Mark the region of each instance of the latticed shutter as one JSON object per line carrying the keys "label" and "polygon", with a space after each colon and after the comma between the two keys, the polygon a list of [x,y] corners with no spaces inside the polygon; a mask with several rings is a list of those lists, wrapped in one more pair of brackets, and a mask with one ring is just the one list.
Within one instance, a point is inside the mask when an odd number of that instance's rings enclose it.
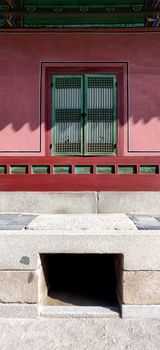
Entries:
{"label": "latticed shutter", "polygon": [[89,75],[85,77],[86,95],[87,93],[85,104],[86,113],[85,132],[85,154],[112,154],[115,152],[116,144],[116,75]]}
{"label": "latticed shutter", "polygon": [[53,150],[54,154],[65,155],[79,155],[83,153],[83,144],[82,140],[83,136],[82,120],[83,106],[83,77],[76,75],[68,75],[64,76],[52,76],[53,94]]}
{"label": "latticed shutter", "polygon": [[117,121],[116,104],[116,75],[98,75],[76,75],[54,76],[52,77],[53,87],[53,154],[62,155],[111,155],[115,153],[117,136],[116,135],[116,125]]}

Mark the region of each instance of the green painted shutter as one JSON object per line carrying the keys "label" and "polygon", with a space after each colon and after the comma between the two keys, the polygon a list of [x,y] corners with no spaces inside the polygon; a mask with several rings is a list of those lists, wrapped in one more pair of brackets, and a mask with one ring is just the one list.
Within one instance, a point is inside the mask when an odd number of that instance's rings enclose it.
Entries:
{"label": "green painted shutter", "polygon": [[116,93],[116,75],[76,75],[54,76],[52,77],[53,89],[53,154],[58,155],[111,155],[115,154],[117,138],[116,133],[117,120]]}
{"label": "green painted shutter", "polygon": [[117,125],[116,116],[116,75],[85,75],[85,95],[86,93],[85,105],[86,119],[85,117],[84,152],[86,154],[94,154],[100,155],[105,154],[109,155],[115,153],[116,145],[116,123]]}
{"label": "green painted shutter", "polygon": [[78,75],[68,75],[63,76],[52,76],[53,94],[53,153],[57,155],[79,155],[83,153],[83,145],[82,141],[83,135],[82,121],[83,105],[83,77]]}

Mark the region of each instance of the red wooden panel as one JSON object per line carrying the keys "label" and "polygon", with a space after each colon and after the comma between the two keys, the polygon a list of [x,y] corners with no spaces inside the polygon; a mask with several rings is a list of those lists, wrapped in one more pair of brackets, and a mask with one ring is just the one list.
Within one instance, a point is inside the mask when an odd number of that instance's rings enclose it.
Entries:
{"label": "red wooden panel", "polygon": [[160,175],[119,175],[115,174],[107,175],[93,175],[70,175],[72,174],[64,175],[52,175],[46,174],[48,175],[0,175],[0,191],[160,191]]}

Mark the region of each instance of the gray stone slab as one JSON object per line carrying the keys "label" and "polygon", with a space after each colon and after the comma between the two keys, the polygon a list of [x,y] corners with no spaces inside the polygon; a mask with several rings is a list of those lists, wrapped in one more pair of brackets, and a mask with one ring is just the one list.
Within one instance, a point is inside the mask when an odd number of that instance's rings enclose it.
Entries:
{"label": "gray stone slab", "polygon": [[3,220],[0,216],[0,227],[3,226],[7,225],[12,221],[7,219],[8,218],[4,219]]}
{"label": "gray stone slab", "polygon": [[13,223],[18,224],[22,224],[26,226],[27,225],[36,217],[38,216],[36,215],[31,215],[21,214],[23,215],[19,215],[15,217],[12,221]]}
{"label": "gray stone slab", "polygon": [[21,212],[28,213],[97,213],[97,193],[93,192],[1,192],[0,208],[0,212],[7,212],[14,213],[13,212],[23,213]]}
{"label": "gray stone slab", "polygon": [[4,214],[0,213],[0,221],[3,220],[1,221],[6,220],[11,220],[15,219],[19,216],[21,215],[19,214],[11,213],[13,214],[3,213]]}
{"label": "gray stone slab", "polygon": [[15,214],[9,214],[11,215],[5,214],[0,214],[0,230],[21,230],[31,222],[36,216],[37,215],[30,215],[22,214],[21,215]]}
{"label": "gray stone slab", "polygon": [[159,221],[155,218],[152,216],[148,215],[144,215],[128,214],[128,216],[134,223],[139,230],[160,230],[160,221]]}
{"label": "gray stone slab", "polygon": [[14,215],[0,214],[0,227],[6,225],[10,224],[14,219],[15,219],[20,215]]}
{"label": "gray stone slab", "polygon": [[149,230],[145,231],[131,230],[102,230],[98,231],[86,230],[25,230],[21,231],[0,231],[0,242],[1,246],[0,263],[0,270],[36,270],[40,265],[39,253],[51,253],[73,253],[77,254],[81,253],[120,254],[124,255],[124,270],[160,270],[160,261],[159,257],[160,245],[160,231]]}
{"label": "gray stone slab", "polygon": [[155,216],[156,220],[160,221],[160,216],[156,217]]}
{"label": "gray stone slab", "polygon": [[45,317],[67,318],[116,318],[120,316],[120,311],[118,307],[105,307],[107,308],[101,307],[96,307],[66,306],[65,307],[59,306],[41,306],[39,310],[40,316]]}
{"label": "gray stone slab", "polygon": [[148,191],[142,192],[143,191],[139,192],[100,192],[99,195],[99,207],[98,209],[99,213],[119,213],[123,212],[124,213],[147,214],[155,216],[159,216],[160,214],[160,192],[146,192]]}
{"label": "gray stone slab", "polygon": [[24,229],[24,225],[9,224],[3,225],[4,224],[1,225],[0,223],[0,230],[9,231],[14,230],[12,231],[16,231],[23,230]]}
{"label": "gray stone slab", "polygon": [[39,215],[28,224],[27,228],[31,230],[76,230],[74,229],[81,230],[98,230],[96,231],[105,230],[136,230],[136,226],[134,225],[133,221],[128,218],[126,214],[72,214],[68,215],[64,214],[52,214],[48,215]]}
{"label": "gray stone slab", "polygon": [[159,319],[160,321],[160,305],[122,305],[122,318],[129,318],[144,319],[142,318],[151,319]]}

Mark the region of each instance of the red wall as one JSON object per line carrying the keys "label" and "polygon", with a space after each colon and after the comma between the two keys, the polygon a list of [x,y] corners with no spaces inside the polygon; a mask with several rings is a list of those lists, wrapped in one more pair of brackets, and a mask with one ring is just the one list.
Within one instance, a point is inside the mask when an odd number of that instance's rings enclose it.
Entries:
{"label": "red wall", "polygon": [[[122,33],[98,32],[58,32],[54,31],[42,32],[8,32],[0,31],[0,136],[0,154],[4,156],[7,155],[45,156],[45,111],[43,107],[42,111],[40,124],[40,107],[41,85],[42,87],[42,98],[45,99],[40,71],[42,62],[53,62],[54,69],[54,62],[78,62],[99,62],[100,66],[103,62],[126,62],[128,65],[128,77],[125,76],[128,86],[128,123],[124,112],[124,118],[122,122],[124,129],[124,155],[131,156],[147,156],[160,155],[160,80],[159,76],[160,70],[160,32],[126,32]],[[61,63],[62,68],[65,63]],[[127,85],[125,94],[127,95]]]}

